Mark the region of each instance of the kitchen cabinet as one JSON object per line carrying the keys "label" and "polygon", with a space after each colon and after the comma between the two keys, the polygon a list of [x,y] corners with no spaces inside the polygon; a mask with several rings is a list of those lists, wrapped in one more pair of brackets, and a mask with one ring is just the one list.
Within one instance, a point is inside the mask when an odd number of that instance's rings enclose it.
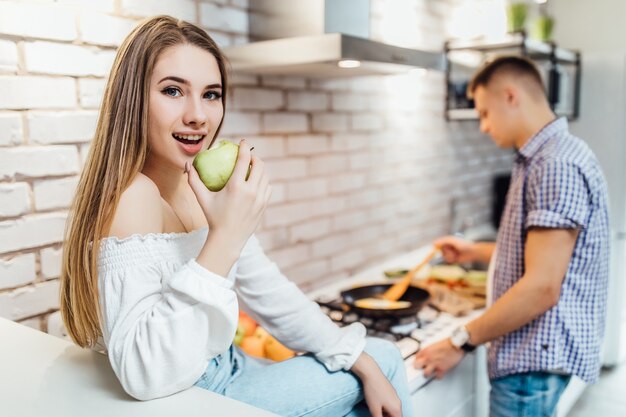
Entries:
{"label": "kitchen cabinet", "polygon": [[416,416],[423,417],[486,417],[488,413],[488,385],[486,374],[480,374],[486,371],[483,364],[486,360],[484,347],[479,347],[473,354],[466,356],[458,366],[441,380],[434,380],[413,393],[411,398]]}

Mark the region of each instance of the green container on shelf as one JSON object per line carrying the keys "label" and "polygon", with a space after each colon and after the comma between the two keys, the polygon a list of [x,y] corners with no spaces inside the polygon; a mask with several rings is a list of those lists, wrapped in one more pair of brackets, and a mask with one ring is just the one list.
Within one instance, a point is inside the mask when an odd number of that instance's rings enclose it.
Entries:
{"label": "green container on shelf", "polygon": [[547,41],[551,40],[554,23],[554,19],[547,15],[540,15],[533,23],[532,37],[538,40],[543,41]]}
{"label": "green container on shelf", "polygon": [[509,32],[515,32],[520,31],[524,29],[528,11],[528,4],[521,2],[510,3],[507,7],[507,18],[508,28]]}

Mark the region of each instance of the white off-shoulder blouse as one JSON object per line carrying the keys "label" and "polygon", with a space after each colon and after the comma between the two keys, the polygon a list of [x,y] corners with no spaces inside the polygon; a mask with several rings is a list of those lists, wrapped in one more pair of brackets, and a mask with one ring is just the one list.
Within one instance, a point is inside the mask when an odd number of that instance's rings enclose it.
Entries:
{"label": "white off-shoulder blouse", "polygon": [[331,371],[349,370],[365,347],[365,328],[358,322],[341,329],[321,312],[317,304],[310,300],[280,272],[277,266],[266,257],[256,237],[251,237],[227,277],[220,276],[199,265],[195,260],[206,240],[208,229],[204,228],[188,233],[154,233],[121,239],[110,237],[101,240],[97,263],[99,292],[103,321],[103,339],[112,368],[126,391],[135,398],[144,400],[166,396],[191,387],[203,373],[211,359],[227,350],[231,344],[236,330],[240,302],[246,311],[280,341],[293,350],[310,352]]}

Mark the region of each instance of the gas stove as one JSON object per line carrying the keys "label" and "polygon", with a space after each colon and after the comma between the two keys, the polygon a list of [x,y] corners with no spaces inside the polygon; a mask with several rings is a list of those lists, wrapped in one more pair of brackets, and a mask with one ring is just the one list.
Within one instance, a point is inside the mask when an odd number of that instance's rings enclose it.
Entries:
{"label": "gas stove", "polygon": [[367,330],[367,335],[388,340],[395,343],[400,350],[404,359],[409,359],[425,345],[431,344],[448,336],[458,326],[467,321],[469,317],[455,317],[449,314],[440,312],[429,306],[425,306],[415,315],[400,317],[393,316],[378,318],[371,318],[351,311],[347,311],[341,301],[341,297],[322,295],[314,299],[320,306],[321,310],[340,326],[344,326],[358,321],[364,325]]}
{"label": "gas stove", "polygon": [[456,317],[450,314],[436,310],[429,306],[425,306],[416,314],[411,316],[375,318],[367,317],[351,311],[346,311],[338,291],[331,291],[327,288],[326,291],[315,291],[316,295],[312,299],[320,305],[321,310],[340,326],[344,326],[359,321],[366,327],[368,336],[383,338],[392,342],[398,347],[405,361],[405,367],[410,389],[412,393],[428,384],[433,379],[426,379],[421,372],[413,367],[414,355],[422,348],[449,337],[454,329],[470,321],[482,313],[479,310],[462,317]]}

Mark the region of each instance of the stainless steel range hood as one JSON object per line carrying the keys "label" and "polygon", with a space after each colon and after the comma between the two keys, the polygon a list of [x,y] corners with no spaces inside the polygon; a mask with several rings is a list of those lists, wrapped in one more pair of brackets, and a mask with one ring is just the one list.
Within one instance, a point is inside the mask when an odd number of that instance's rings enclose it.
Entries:
{"label": "stainless steel range hood", "polygon": [[250,11],[249,18],[250,36],[261,41],[225,48],[224,52],[236,72],[260,74],[291,75],[319,78],[401,73],[416,68],[444,70],[444,58],[442,53],[427,52],[400,47],[369,40],[369,0],[299,0],[295,1],[273,0],[249,0]]}

